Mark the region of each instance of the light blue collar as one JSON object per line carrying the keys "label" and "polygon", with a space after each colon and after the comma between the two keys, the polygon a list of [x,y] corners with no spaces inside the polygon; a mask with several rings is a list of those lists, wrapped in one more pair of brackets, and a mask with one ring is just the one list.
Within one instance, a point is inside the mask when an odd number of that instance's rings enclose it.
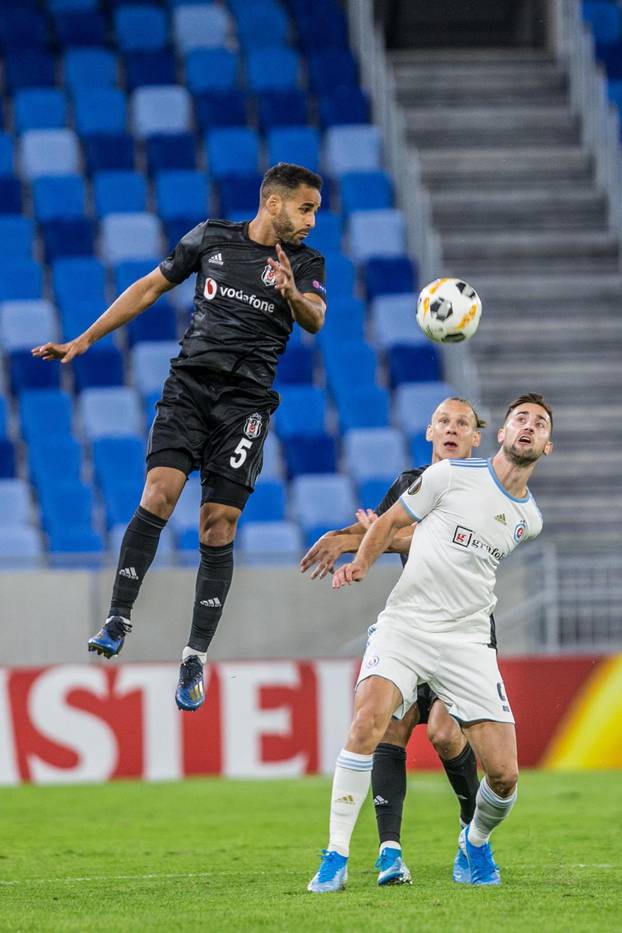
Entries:
{"label": "light blue collar", "polygon": [[497,486],[504,495],[511,500],[518,503],[527,503],[531,498],[531,493],[528,491],[527,497],[520,498],[512,496],[498,478],[492,464],[491,457],[487,461],[488,469],[492,478]]}

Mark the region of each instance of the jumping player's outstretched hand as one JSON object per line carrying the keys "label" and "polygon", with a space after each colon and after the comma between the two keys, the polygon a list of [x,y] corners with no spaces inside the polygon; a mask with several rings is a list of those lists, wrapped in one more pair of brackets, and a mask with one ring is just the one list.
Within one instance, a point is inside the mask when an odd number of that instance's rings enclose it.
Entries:
{"label": "jumping player's outstretched hand", "polygon": [[38,357],[44,360],[60,360],[61,363],[66,364],[70,362],[74,357],[84,354],[89,348],[91,344],[87,338],[81,336],[66,343],[61,344],[49,342],[40,346],[33,348],[31,352],[33,356]]}
{"label": "jumping player's outstretched hand", "polygon": [[289,300],[296,292],[296,287],[292,269],[287,255],[281,245],[277,242],[276,250],[278,261],[269,256],[267,261],[276,274],[275,286],[282,296]]}
{"label": "jumping player's outstretched hand", "polygon": [[334,574],[332,582],[332,589],[338,589],[346,585],[350,585],[354,582],[360,582],[366,577],[366,570],[355,561],[348,564],[342,565]]}
{"label": "jumping player's outstretched hand", "polygon": [[332,536],[322,536],[307,552],[303,557],[300,563],[300,569],[302,573],[309,569],[317,562],[317,566],[311,575],[311,579],[322,579],[329,573],[333,573],[335,562],[342,552],[341,544],[338,535]]}
{"label": "jumping player's outstretched hand", "polygon": [[356,510],[356,516],[357,520],[366,530],[370,528],[373,523],[378,519],[378,514],[371,509],[361,509]]}

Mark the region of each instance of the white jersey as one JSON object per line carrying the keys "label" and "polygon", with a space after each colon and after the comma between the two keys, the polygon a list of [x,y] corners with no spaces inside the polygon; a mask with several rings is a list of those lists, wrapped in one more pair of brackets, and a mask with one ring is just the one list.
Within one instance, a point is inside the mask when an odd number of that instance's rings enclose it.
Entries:
{"label": "white jersey", "polygon": [[531,494],[521,499],[511,496],[499,481],[489,460],[475,458],[466,460],[444,460],[428,468],[400,498],[400,502],[417,523],[407,563],[379,618],[378,623],[395,621],[404,622],[423,632],[460,632],[477,640],[490,634],[489,618],[496,604],[494,589],[497,567],[521,542],[537,536],[542,529],[542,517]]}

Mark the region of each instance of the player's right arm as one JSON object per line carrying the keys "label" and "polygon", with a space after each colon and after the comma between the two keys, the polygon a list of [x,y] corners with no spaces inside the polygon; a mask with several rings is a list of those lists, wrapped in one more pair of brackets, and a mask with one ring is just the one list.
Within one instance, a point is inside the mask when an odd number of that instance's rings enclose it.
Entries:
{"label": "player's right arm", "polygon": [[163,293],[175,287],[175,283],[171,282],[157,268],[145,276],[139,279],[126,289],[90,327],[77,337],[66,343],[57,343],[49,342],[33,349],[32,354],[45,360],[59,360],[66,365],[75,357],[84,354],[93,343],[130,321],[156,302]]}
{"label": "player's right arm", "polygon": [[356,558],[352,563],[344,565],[334,573],[332,585],[336,590],[347,584],[362,581],[373,563],[386,549],[398,531],[411,525],[413,519],[399,500],[386,512],[374,521],[366,533],[357,552]]}

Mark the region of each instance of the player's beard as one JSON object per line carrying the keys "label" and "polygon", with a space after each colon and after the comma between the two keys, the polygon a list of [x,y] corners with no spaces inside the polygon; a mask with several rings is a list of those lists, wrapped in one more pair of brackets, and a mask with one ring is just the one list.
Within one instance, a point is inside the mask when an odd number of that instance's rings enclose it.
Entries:
{"label": "player's beard", "polygon": [[519,467],[529,466],[530,465],[538,460],[540,456],[533,448],[529,451],[522,452],[516,449],[514,445],[508,445],[503,447],[506,455],[512,464]]}
{"label": "player's beard", "polygon": [[284,206],[278,215],[272,221],[274,231],[277,237],[281,242],[296,245],[300,243],[300,238],[295,237],[296,229],[287,214]]}

